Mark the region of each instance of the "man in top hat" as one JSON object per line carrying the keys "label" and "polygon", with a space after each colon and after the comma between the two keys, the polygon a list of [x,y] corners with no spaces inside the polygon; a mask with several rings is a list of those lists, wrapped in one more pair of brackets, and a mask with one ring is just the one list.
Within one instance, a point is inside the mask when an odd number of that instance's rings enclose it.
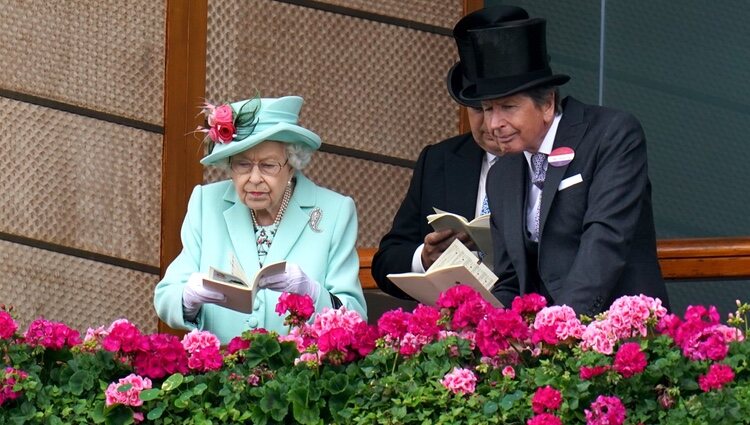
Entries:
{"label": "man in top hat", "polygon": [[643,294],[660,299],[668,307],[667,294],[657,258],[645,137],[639,122],[631,114],[604,107],[587,105],[569,97],[560,102],[557,87],[569,81],[569,76],[552,73],[548,61],[544,19],[527,19],[468,30],[473,52],[462,65],[475,71],[475,79],[457,94],[462,102],[481,102],[486,126],[502,154],[490,171],[487,182],[494,251],[494,270],[500,279],[493,292],[507,307],[518,294],[541,293],[553,304],[570,306],[579,314],[593,315],[603,311],[619,296]]}
{"label": "man in top hat", "polygon": [[465,61],[475,62],[470,58],[474,51],[467,33],[470,29],[483,27],[492,24],[527,19],[528,15],[524,9],[512,6],[498,6],[477,11],[462,18],[455,26],[453,32],[457,46],[460,60],[449,70],[447,80],[448,91],[456,102],[467,107],[471,132],[454,137],[426,147],[422,150],[415,167],[408,191],[393,221],[392,228],[382,239],[372,264],[372,274],[381,290],[397,297],[406,299],[411,298],[389,281],[386,275],[391,273],[424,272],[450,244],[456,237],[468,242],[468,236],[450,231],[434,232],[427,222],[426,216],[434,213],[434,208],[458,214],[469,219],[488,212],[485,191],[485,182],[488,171],[499,150],[483,125],[483,115],[480,101],[461,100],[458,95],[475,77],[472,69],[462,66]]}

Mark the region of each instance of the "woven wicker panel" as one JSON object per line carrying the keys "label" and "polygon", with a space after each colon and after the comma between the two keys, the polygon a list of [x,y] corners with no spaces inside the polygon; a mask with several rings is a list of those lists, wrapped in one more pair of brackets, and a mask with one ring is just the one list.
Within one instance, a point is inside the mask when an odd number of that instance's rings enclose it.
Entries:
{"label": "woven wicker panel", "polygon": [[462,15],[462,2],[455,0],[383,0],[376,1],[365,0],[322,0],[326,3],[374,13],[387,16],[410,20],[446,28],[452,28]]}
{"label": "woven wicker panel", "polygon": [[423,146],[456,134],[458,126],[458,108],[448,94],[445,85],[445,75],[457,57],[453,38],[267,0],[234,1],[210,1],[209,6],[207,69],[207,98],[216,101],[234,100],[254,96],[257,90],[265,98],[297,93],[307,99],[301,118],[304,124],[321,136],[326,143],[415,160]]}
{"label": "woven wicker panel", "polygon": [[0,120],[3,124],[2,154],[0,160],[0,231],[37,239],[157,266],[159,265],[162,136],[155,134],[20,102],[0,98]]}
{"label": "woven wicker panel", "polygon": [[145,332],[152,333],[156,331],[157,318],[153,306],[153,288],[159,280],[158,276],[147,274],[87,260],[7,242],[0,242],[0,303],[13,305],[16,318],[19,322],[19,328],[25,330],[29,323],[40,315],[49,320],[61,321],[84,333],[88,327],[108,325],[117,318],[127,318]]}
{"label": "woven wicker panel", "polygon": [[412,173],[412,169],[319,152],[305,170],[305,174],[318,184],[338,192],[352,197],[356,203],[359,223],[358,247],[376,247],[384,234],[390,229],[395,213],[406,193]]}
{"label": "woven wicker panel", "polygon": [[[412,173],[412,169],[320,152],[316,152],[310,165],[304,171],[306,176],[321,186],[352,197],[356,203],[359,223],[358,247],[377,247],[381,237],[390,229],[394,215],[405,195]],[[220,169],[210,167],[205,170],[204,176],[206,183],[230,178],[228,173]]]}
{"label": "woven wicker panel", "polygon": [[41,0],[0,0],[0,68],[2,72],[2,88],[17,91],[155,124],[163,123],[163,88],[165,61],[165,2],[149,0],[121,0],[92,3],[86,0],[53,1]]}

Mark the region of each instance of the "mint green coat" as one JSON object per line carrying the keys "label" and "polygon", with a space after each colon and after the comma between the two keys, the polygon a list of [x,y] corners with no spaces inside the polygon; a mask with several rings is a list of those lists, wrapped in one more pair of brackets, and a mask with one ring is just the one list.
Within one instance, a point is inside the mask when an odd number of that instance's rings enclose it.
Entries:
{"label": "mint green coat", "polygon": [[[168,268],[164,277],[156,286],[154,302],[158,316],[172,328],[189,330],[196,328],[209,331],[217,335],[223,344],[247,330],[263,328],[285,334],[289,331],[283,324],[283,317],[274,312],[280,292],[261,289],[254,302],[254,313],[246,314],[212,304],[204,304],[194,324],[184,320],[182,308],[182,294],[189,276],[194,272],[208,272],[209,267],[230,271],[229,252],[234,253],[248,277],[253,277],[259,268],[255,237],[249,209],[239,199],[231,180],[195,187],[191,196],[181,232],[183,250]],[[307,275],[321,284],[321,290],[315,306],[318,313],[325,307],[332,307],[330,294],[335,295],[347,309],[356,310],[366,321],[366,306],[359,279],[359,261],[355,245],[357,234],[357,217],[354,203],[352,199],[316,185],[297,171],[295,189],[280,223],[279,228],[265,260],[266,264],[283,260],[298,264]],[[321,217],[315,233],[310,224],[310,215],[314,208],[320,209]]]}

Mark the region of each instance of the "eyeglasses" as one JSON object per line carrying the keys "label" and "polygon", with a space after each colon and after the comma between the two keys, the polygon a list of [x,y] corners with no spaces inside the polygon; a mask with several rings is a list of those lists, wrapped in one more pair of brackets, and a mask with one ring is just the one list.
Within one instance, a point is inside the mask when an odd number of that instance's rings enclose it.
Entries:
{"label": "eyeglasses", "polygon": [[262,175],[269,176],[274,176],[279,174],[283,166],[285,166],[288,162],[288,157],[283,164],[275,161],[269,161],[255,162],[242,159],[233,160],[229,163],[233,172],[240,175],[244,175],[252,173],[253,168],[257,165]]}

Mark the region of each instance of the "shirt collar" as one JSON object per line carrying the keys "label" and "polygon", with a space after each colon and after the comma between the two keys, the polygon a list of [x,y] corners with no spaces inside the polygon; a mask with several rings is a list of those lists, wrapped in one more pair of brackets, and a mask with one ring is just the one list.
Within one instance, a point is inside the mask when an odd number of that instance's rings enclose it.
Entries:
{"label": "shirt collar", "polygon": [[[563,114],[556,114],[551,125],[542,142],[538,150],[539,153],[543,153],[547,155],[551,153],[559,124]],[[524,150],[524,154],[530,165],[532,153]]]}

